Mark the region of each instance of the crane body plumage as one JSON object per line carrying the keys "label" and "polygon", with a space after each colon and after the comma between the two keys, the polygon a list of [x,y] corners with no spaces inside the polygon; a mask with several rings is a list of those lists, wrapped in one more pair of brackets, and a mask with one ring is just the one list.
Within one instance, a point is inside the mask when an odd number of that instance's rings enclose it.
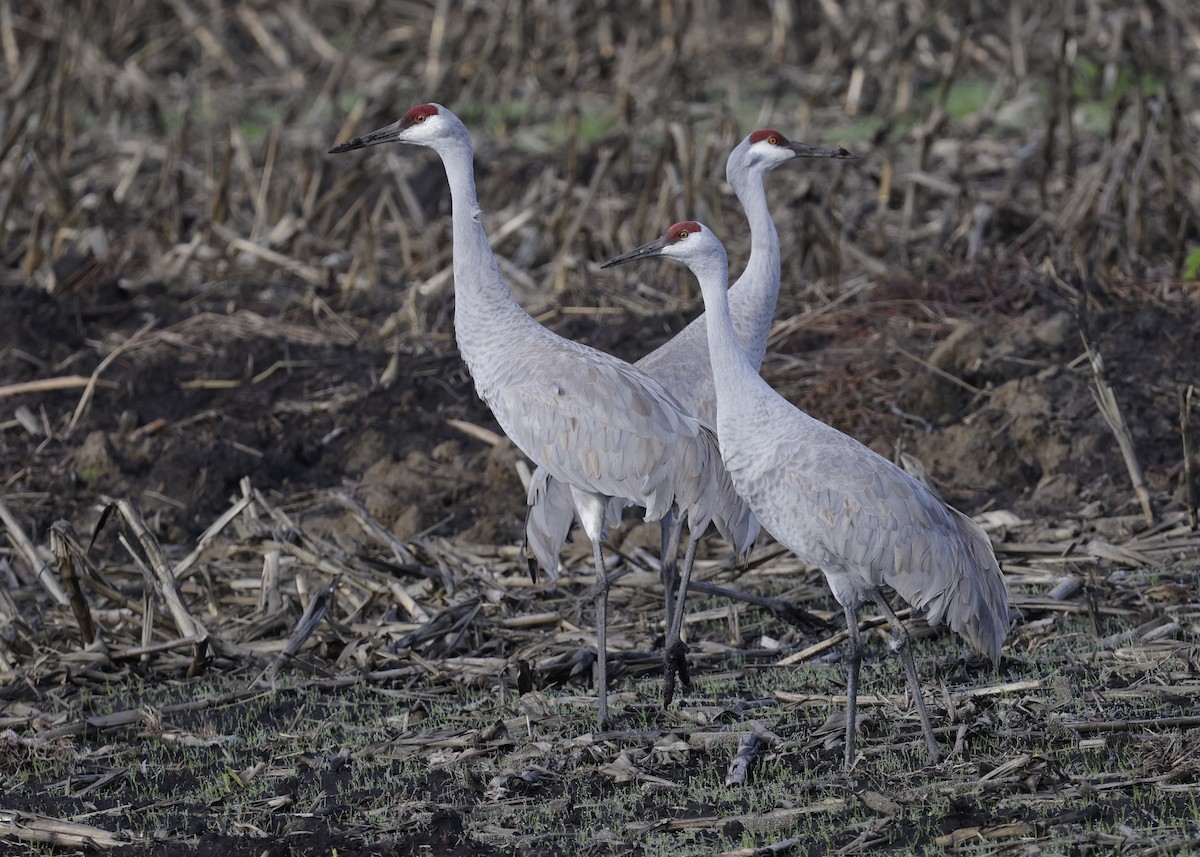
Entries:
{"label": "crane body plumage", "polygon": [[400,121],[331,150],[337,153],[392,141],[432,147],[443,160],[451,193],[456,341],[481,399],[488,405],[503,430],[521,451],[567,488],[593,546],[596,575],[598,714],[602,724],[607,720],[605,635],[608,581],[600,546],[606,507],[612,499],[644,507],[647,521],[659,520],[676,509],[697,532],[707,527],[717,507],[735,494],[726,474],[724,490],[712,464],[720,458],[713,433],[688,414],[660,384],[626,362],[559,336],[536,322],[513,298],[502,277],[483,228],[476,193],[471,140],[465,125],[445,107],[432,103],[413,108]]}
{"label": "crane body plumage", "polygon": [[[743,351],[754,366],[762,366],[781,285],[781,260],[778,233],[770,213],[763,179],[766,172],[799,157],[845,158],[851,156],[843,150],[821,149],[789,141],[777,132],[765,129],[746,136],[731,152],[726,163],[726,178],[743,208],[751,233],[751,251],[743,273],[728,290],[731,318]],[[672,392],[689,412],[707,426],[716,428],[716,397],[709,355],[706,315],[702,313],[675,336],[639,360],[636,365]]]}
{"label": "crane body plumage", "polygon": [[[778,234],[770,213],[763,179],[766,172],[798,158],[852,158],[844,149],[828,149],[790,141],[778,131],[763,129],[746,136],[732,150],[726,161],[726,178],[742,206],[750,226],[751,250],[745,270],[729,291],[730,310],[737,335],[748,358],[757,368],[764,358],[781,284],[781,264]],[[703,312],[675,336],[636,362],[637,367],[661,383],[704,426],[716,430],[716,398],[710,360],[705,316]],[[556,576],[559,555],[575,516],[570,494],[545,471],[535,471],[531,482],[526,523],[526,548],[549,575]],[[676,578],[674,558],[680,533],[668,531],[676,522],[669,517],[663,519],[662,566],[668,631],[665,643],[668,658],[666,699],[669,704],[672,691],[672,662],[683,668],[677,650],[681,630],[674,609]],[[729,505],[716,511],[719,529],[734,536],[726,536],[739,560],[749,553],[758,535],[759,525],[736,495]],[[623,505],[614,501],[606,512],[609,526],[619,522]],[[679,600],[682,605],[691,567],[685,562]],[[694,542],[703,534],[688,528]]]}
{"label": "crane body plumage", "polygon": [[[974,521],[938,499],[925,485],[854,439],[799,410],[779,396],[728,396],[731,418],[718,421],[722,455],[738,489],[770,534],[787,534],[780,541],[801,559],[821,569],[838,603],[858,609],[883,585],[889,586],[933,624],[945,622],[986,656],[996,661],[1007,630],[1007,612],[1002,586],[972,584],[974,570],[995,565],[988,537]],[[745,383],[748,362],[730,374]],[[995,585],[999,578],[984,578]]]}
{"label": "crane body plumage", "polygon": [[934,624],[945,622],[996,664],[1008,627],[1008,602],[1004,582],[988,537],[976,523],[944,503],[918,480],[859,442],[796,408],[767,384],[741,346],[732,318],[726,288],[729,267],[723,246],[707,228],[693,221],[675,225],[661,238],[605,264],[610,265],[661,255],[684,261],[700,282],[708,319],[707,334],[717,400],[717,428],[722,459],[736,486],[768,533],[802,559],[819,568],[846,615],[850,640],[845,765],[853,764],[855,712],[861,646],[855,610],[873,600],[889,618],[931,754],[936,762],[937,748],[923,702],[907,635],[881,592],[885,584]]}

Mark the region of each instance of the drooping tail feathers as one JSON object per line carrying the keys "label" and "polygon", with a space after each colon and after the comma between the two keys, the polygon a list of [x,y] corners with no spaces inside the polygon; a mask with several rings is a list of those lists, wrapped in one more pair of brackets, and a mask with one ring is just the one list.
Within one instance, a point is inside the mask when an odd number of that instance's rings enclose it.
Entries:
{"label": "drooping tail feathers", "polygon": [[905,575],[910,583],[917,579],[924,579],[923,593],[899,593],[913,605],[926,610],[929,624],[944,622],[968,641],[975,650],[991,659],[998,666],[1001,650],[1009,629],[1008,598],[1003,578],[987,535],[980,526],[967,516],[947,506],[951,526],[957,530],[958,539],[941,540],[939,548],[924,558],[928,566],[916,575]]}
{"label": "drooping tail feathers", "polygon": [[732,480],[727,470],[722,466],[716,469],[714,481],[716,491],[717,501],[712,511],[712,520],[722,538],[733,547],[738,563],[744,561],[752,550],[761,528],[760,523],[748,505],[733,488]]}
{"label": "drooping tail feathers", "polygon": [[540,565],[550,579],[555,582],[558,578],[559,556],[575,517],[574,503],[568,486],[550,477],[547,471],[538,467],[533,474],[527,498],[528,506],[525,527],[525,541],[523,553],[527,560],[532,580],[537,581],[536,566]]}
{"label": "drooping tail feathers", "polygon": [[[539,564],[553,582],[557,580],[560,553],[576,517],[575,502],[569,485],[551,477],[545,469],[539,467],[533,473],[527,498],[528,503],[523,551],[532,579],[537,580],[536,568]],[[605,531],[619,524],[626,502],[620,498],[609,498],[605,513]]]}

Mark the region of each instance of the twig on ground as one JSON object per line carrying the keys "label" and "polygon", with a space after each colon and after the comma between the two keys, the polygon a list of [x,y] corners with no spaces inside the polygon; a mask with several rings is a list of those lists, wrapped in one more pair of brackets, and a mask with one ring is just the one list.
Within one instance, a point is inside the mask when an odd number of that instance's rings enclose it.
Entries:
{"label": "twig on ground", "polygon": [[87,386],[91,384],[114,388],[119,385],[108,381],[97,381],[77,375],[70,375],[17,383],[0,386],[0,398],[61,390]]}
{"label": "twig on ground", "polygon": [[691,580],[688,586],[689,591],[701,592],[756,605],[765,608],[778,618],[806,631],[817,631],[828,630],[831,626],[827,621],[789,601],[726,588],[710,582]]}
{"label": "twig on ground", "polygon": [[61,848],[82,849],[119,847],[138,843],[141,839],[134,839],[122,834],[117,834],[97,827],[14,810],[0,809],[0,839],[13,839],[24,842],[45,844]]}
{"label": "twig on ground", "polygon": [[[144,722],[146,712],[144,708],[138,707],[68,722],[43,730],[36,735],[40,741],[47,742],[66,736],[82,734],[91,728],[103,732]],[[235,691],[216,697],[208,697],[162,706],[156,709],[157,715],[166,716],[244,702],[265,693],[260,687]],[[349,684],[359,679],[343,679],[341,685]]]}
{"label": "twig on ground", "polygon": [[1189,385],[1179,393],[1180,409],[1180,428],[1183,450],[1183,475],[1188,524],[1192,530],[1196,530],[1199,524],[1197,506],[1198,506],[1196,478],[1192,444],[1191,419],[1195,389],[1195,385]]}
{"label": "twig on ground", "polygon": [[1113,732],[1120,732],[1142,730],[1190,729],[1200,726],[1200,716],[1175,716],[1171,717],[1145,718],[1139,719],[1123,719],[1104,721],[1091,721],[1065,722],[1069,728],[1080,733]]}
{"label": "twig on ground", "polygon": [[66,438],[72,434],[89,407],[101,374],[107,369],[116,358],[136,345],[143,335],[159,323],[157,317],[152,317],[128,338],[117,346],[101,360],[91,375],[73,414],[63,434]]}
{"label": "twig on ground", "polygon": [[69,593],[70,605],[81,633],[83,643],[86,647],[96,640],[95,626],[76,571],[76,559],[82,552],[75,534],[69,522],[60,520],[52,526],[50,533],[51,552],[55,555],[62,580]]}
{"label": "twig on ground", "polygon": [[1155,520],[1150,497],[1133,443],[1132,435],[1122,413],[1114,391],[1106,379],[1103,357],[1091,341],[1087,323],[1086,298],[1079,303],[1079,332],[1092,368],[1094,384],[1093,397],[1101,414],[1118,441],[1135,493],[1141,505],[1146,524],[1153,527]]}
{"label": "twig on ground", "polygon": [[766,846],[745,848],[717,853],[714,857],[772,857],[790,852],[804,841],[799,837],[792,837]]}
{"label": "twig on ground", "polygon": [[[828,638],[791,654],[778,661],[774,666],[787,666],[804,661],[817,655],[844,642],[848,639],[848,632],[843,629],[832,635]],[[886,618],[880,616],[865,618],[859,621],[860,630],[868,630],[888,624]],[[896,615],[902,619],[911,616],[912,612],[911,608],[906,608],[896,611]]]}
{"label": "twig on ground", "polygon": [[41,559],[36,548],[25,533],[19,522],[0,497],[0,520],[7,530],[10,542],[36,576],[38,580],[58,605],[67,606],[71,601],[55,577],[50,566]]}

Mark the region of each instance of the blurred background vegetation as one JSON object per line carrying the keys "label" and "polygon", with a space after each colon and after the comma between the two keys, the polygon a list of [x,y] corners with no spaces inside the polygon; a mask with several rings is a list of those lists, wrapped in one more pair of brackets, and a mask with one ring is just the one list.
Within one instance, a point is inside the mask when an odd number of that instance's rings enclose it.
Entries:
{"label": "blurred background vegetation", "polygon": [[829,281],[897,269],[922,277],[971,267],[1052,266],[1106,283],[1136,277],[1169,291],[1200,269],[1197,97],[1200,92],[1200,8],[1178,0],[1019,2],[892,0],[726,3],[709,0],[386,2],[382,0],[6,2],[0,5],[0,57],[3,61],[0,244],[3,278],[57,291],[111,280],[135,289],[153,281],[188,292],[218,278],[278,278],[324,290],[407,289],[445,268],[449,246],[440,171],[426,156],[395,150],[356,164],[324,154],[334,142],[392,121],[413,104],[436,99],[461,115],[476,137],[482,199],[499,250],[521,272],[515,287],[535,303],[567,288],[602,306],[607,299],[584,278],[586,264],[643,241],[684,215],[710,221],[736,252],[745,252],[745,228],[722,184],[724,156],[741,135],[768,124],[797,139],[848,146],[864,159],[857,165],[772,181],[775,214],[785,240],[785,282]]}

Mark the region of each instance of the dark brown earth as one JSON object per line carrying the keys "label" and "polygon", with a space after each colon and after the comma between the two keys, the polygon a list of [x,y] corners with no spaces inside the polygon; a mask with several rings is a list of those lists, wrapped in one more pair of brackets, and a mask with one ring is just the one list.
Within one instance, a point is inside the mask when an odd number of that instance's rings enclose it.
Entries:
{"label": "dark brown earth", "polygon": [[[21,358],[11,360],[12,382],[35,380],[49,367],[87,376],[98,362],[86,343],[126,339],[153,316],[156,332],[105,370],[93,403],[68,436],[10,435],[3,464],[39,539],[59,516],[80,522],[101,493],[137,495],[158,536],[170,544],[192,540],[228,505],[242,476],[283,495],[352,485],[375,516],[402,538],[422,532],[486,543],[519,540],[524,496],[514,465],[519,455],[506,439],[493,447],[449,425],[455,419],[501,433],[475,392],[451,339],[441,332],[420,343],[382,340],[374,331],[394,309],[383,294],[373,306],[338,307],[356,318],[354,334],[315,325],[296,297],[277,287],[225,284],[183,304],[157,289],[131,296],[109,289],[54,298],[20,286],[0,290],[0,335]],[[960,274],[957,281],[924,286],[893,278],[880,279],[860,298],[776,338],[764,370],[800,406],[853,434],[886,456],[902,449],[918,457],[947,499],[969,511],[1006,507],[1025,517],[1073,514],[1093,503],[1092,516],[1127,513],[1135,501],[1118,447],[1092,399],[1093,374],[1081,344],[1079,318],[1059,288],[1026,272],[1017,282]],[[1178,420],[1180,391],[1200,375],[1200,343],[1192,303],[1169,304],[1136,295],[1093,308],[1088,321],[1154,496],[1174,505],[1184,501]],[[561,325],[563,334],[634,360],[689,313]],[[11,405],[55,416],[73,413],[81,392],[71,390],[11,399]],[[391,383],[380,382],[394,360]]]}

